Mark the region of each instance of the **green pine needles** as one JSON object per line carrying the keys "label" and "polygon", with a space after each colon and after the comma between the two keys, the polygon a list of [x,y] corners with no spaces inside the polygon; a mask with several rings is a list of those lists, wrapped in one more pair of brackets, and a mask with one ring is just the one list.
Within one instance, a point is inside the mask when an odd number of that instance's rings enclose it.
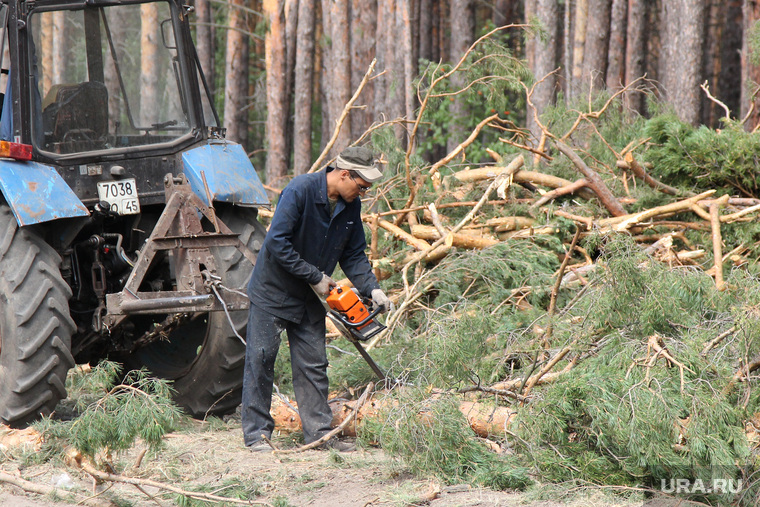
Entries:
{"label": "green pine needles", "polygon": [[37,428],[44,434],[47,445],[62,447],[71,446],[77,449],[84,455],[93,457],[100,452],[122,451],[131,448],[137,439],[141,439],[153,450],[161,446],[163,436],[176,428],[183,416],[180,409],[172,402],[169,382],[149,376],[145,370],[130,371],[120,383],[120,366],[111,362],[102,362],[87,375],[75,374],[71,377],[69,393],[77,396],[76,402],[81,414],[73,421],[57,421],[45,419],[37,424]]}
{"label": "green pine needles", "polygon": [[703,126],[696,128],[682,122],[673,115],[660,115],[649,120],[645,128],[645,135],[651,137],[650,145],[645,154],[645,159],[653,165],[652,174],[667,183],[693,189],[732,188],[745,196],[757,197],[760,193],[760,185],[756,176],[757,167],[760,162],[760,138],[754,133],[746,132],[740,125],[729,123],[721,130],[714,130]]}
{"label": "green pine needles", "polygon": [[[592,291],[569,313],[584,317],[584,326],[597,330],[599,338],[594,353],[543,391],[541,396],[520,411],[520,436],[526,444],[525,450],[542,476],[551,481],[581,480],[598,484],[637,485],[658,489],[661,481],[676,478],[710,481],[714,478],[738,479],[754,469],[744,426],[746,420],[760,408],[757,398],[746,384],[737,385],[732,380],[744,357],[755,357],[760,351],[755,339],[760,321],[756,308],[760,283],[747,273],[733,273],[726,292],[718,292],[709,276],[694,270],[671,270],[639,253],[631,240],[621,236],[608,243],[604,257],[606,269]],[[691,499],[713,502],[733,501],[731,494],[698,494]],[[707,352],[704,347],[711,339],[732,328],[731,337]]]}
{"label": "green pine needles", "polygon": [[413,473],[422,477],[434,477],[447,484],[472,483],[500,490],[509,489],[523,489],[532,483],[526,467],[520,465],[514,457],[498,455],[489,450],[474,434],[459,409],[457,398],[445,395],[432,397],[426,389],[410,387],[395,393],[394,403],[386,404],[391,407],[384,416],[367,423],[365,429],[372,439],[379,441],[384,450],[397,459]]}

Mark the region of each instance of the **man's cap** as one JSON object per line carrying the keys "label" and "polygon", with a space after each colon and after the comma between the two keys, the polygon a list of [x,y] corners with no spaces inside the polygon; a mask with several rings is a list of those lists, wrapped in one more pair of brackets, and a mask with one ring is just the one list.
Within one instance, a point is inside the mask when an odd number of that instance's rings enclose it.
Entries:
{"label": "man's cap", "polygon": [[337,158],[336,165],[337,169],[344,169],[354,171],[364,180],[369,183],[374,183],[382,178],[382,171],[378,166],[377,161],[371,150],[365,147],[357,146],[345,148]]}

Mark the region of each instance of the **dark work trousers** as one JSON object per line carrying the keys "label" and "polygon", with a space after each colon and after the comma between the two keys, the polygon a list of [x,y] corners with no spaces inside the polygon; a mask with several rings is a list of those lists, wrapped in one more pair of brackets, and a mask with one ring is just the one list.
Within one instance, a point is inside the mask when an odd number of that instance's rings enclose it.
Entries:
{"label": "dark work trousers", "polygon": [[293,385],[303,429],[305,443],[310,443],[318,439],[331,430],[332,413],[327,401],[329,385],[326,369],[328,365],[325,342],[325,320],[321,319],[315,323],[304,322],[297,324],[275,316],[256,306],[250,305],[242,397],[242,426],[245,446],[249,446],[260,440],[263,433],[269,439],[275,426],[270,413],[275,361],[280,345],[282,330],[286,331],[290,348]]}

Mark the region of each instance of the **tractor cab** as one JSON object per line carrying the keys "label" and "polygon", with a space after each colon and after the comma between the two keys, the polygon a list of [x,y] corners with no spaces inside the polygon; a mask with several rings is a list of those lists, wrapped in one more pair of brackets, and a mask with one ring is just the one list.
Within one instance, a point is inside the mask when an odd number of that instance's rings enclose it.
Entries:
{"label": "tractor cab", "polygon": [[[191,41],[186,39],[186,8],[177,2],[157,1],[153,2],[93,0],[76,2],[49,0],[2,3],[0,15],[4,22],[2,70],[9,79],[0,90],[5,92],[0,120],[0,139],[32,147],[32,159],[59,165],[102,158],[143,156],[147,152],[175,151],[202,138],[205,126],[204,103],[211,124],[217,122],[206,93],[200,93],[202,81]],[[18,47],[19,51],[8,51],[8,47]]]}

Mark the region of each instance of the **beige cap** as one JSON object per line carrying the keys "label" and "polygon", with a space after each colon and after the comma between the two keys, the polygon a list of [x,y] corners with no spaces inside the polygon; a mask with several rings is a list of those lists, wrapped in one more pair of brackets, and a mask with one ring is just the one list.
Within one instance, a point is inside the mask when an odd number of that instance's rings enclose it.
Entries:
{"label": "beige cap", "polygon": [[343,150],[336,160],[336,168],[341,169],[350,170],[355,172],[364,180],[369,183],[373,183],[381,179],[383,175],[382,170],[377,166],[375,158],[371,150],[365,147],[355,146],[357,147],[349,147]]}

